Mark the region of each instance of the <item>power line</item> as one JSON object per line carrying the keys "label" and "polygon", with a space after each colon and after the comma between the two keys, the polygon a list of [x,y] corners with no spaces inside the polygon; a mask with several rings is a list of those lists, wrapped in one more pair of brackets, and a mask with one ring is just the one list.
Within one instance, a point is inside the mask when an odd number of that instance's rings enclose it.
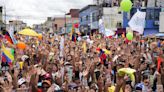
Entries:
{"label": "power line", "polygon": [[12,15],[2,15],[4,16],[12,18],[25,19],[29,19],[40,20],[44,20],[48,17],[41,17],[29,16],[24,16]]}

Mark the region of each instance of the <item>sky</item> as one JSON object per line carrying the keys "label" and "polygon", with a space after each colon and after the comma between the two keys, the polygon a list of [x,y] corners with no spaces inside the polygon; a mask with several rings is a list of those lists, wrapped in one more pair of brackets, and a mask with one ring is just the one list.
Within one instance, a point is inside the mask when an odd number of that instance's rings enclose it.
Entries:
{"label": "sky", "polygon": [[[6,7],[6,17],[7,21],[9,20],[13,20],[17,19],[22,20],[28,24],[29,25],[43,23],[46,19],[46,17],[50,17],[59,16],[63,15],[63,17],[65,13],[63,12],[69,12],[69,9],[76,8],[80,9],[87,5],[92,3],[94,1],[92,0],[0,0],[0,5]],[[5,13],[4,14],[5,16]]]}

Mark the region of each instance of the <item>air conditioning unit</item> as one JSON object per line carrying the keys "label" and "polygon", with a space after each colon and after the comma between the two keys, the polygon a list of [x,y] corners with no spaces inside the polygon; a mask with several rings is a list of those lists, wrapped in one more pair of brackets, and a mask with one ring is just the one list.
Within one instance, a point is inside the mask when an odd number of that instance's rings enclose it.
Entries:
{"label": "air conditioning unit", "polygon": [[154,21],[154,25],[158,26],[159,25],[159,21]]}

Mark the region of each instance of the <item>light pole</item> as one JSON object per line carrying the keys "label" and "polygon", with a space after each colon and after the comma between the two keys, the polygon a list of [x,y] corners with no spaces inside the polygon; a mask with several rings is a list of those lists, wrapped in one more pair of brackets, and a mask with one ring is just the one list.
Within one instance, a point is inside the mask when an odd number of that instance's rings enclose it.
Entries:
{"label": "light pole", "polygon": [[66,33],[66,26],[67,28],[66,21],[66,11],[65,14],[65,35]]}
{"label": "light pole", "polygon": [[[9,11],[7,12],[12,11],[16,11],[14,9],[8,10],[6,8],[6,4],[5,0],[3,0],[2,11],[3,11],[2,16],[4,19],[5,20],[3,20],[5,25],[4,26],[7,31],[7,16],[6,12]],[[3,14],[4,12],[4,16]]]}

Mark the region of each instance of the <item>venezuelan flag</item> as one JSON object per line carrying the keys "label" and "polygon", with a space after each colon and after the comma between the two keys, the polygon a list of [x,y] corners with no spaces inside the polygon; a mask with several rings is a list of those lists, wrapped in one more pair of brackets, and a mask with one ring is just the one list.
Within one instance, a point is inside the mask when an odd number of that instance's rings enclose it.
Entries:
{"label": "venezuelan flag", "polygon": [[11,51],[6,48],[5,47],[3,43],[2,46],[2,62],[8,62],[6,63],[12,64],[13,59],[14,61],[14,56],[11,52]]}

